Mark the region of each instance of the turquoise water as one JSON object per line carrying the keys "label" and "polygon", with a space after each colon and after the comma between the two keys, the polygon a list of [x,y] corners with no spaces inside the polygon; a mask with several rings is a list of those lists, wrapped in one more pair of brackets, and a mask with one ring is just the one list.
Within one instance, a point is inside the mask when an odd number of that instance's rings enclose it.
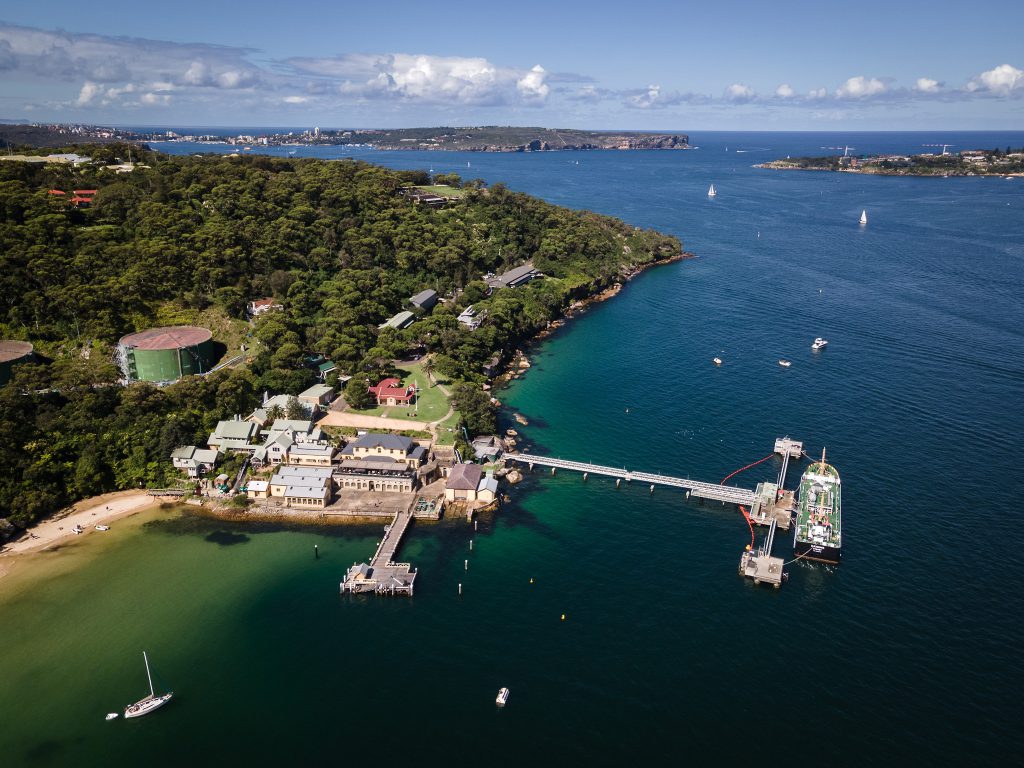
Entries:
{"label": "turquoise water", "polygon": [[[474,529],[463,521],[415,525],[401,555],[420,568],[415,599],[340,597],[336,586],[346,566],[369,555],[381,530],[246,530],[200,521],[160,520],[117,538],[73,543],[99,549],[87,566],[0,599],[0,753],[14,765],[161,765],[346,763],[371,759],[436,764],[638,763],[655,760],[733,763],[743,758],[864,763],[986,764],[1021,750],[1020,598],[1014,569],[1024,378],[1024,179],[906,179],[760,171],[751,163],[848,142],[862,151],[908,151],[937,140],[982,147],[1024,144],[1021,135],[749,134],[694,136],[697,152],[464,155],[360,152],[387,165],[461,172],[677,234],[699,258],[648,271],[531,352],[534,367],[499,397],[532,421],[522,432],[535,451],[715,481],[770,452],[775,438],[789,433],[815,452],[826,446],[844,481],[844,562],[840,569],[794,563],[789,583],[778,592],[744,583],[735,570],[749,531],[732,507],[690,504],[678,493],[538,472],[511,491],[514,500]],[[142,649],[176,699],[152,718],[104,723],[102,718],[143,693]],[[734,479],[748,485],[775,476],[774,459]],[[501,685],[511,688],[509,707],[497,712],[492,699]],[[818,334],[832,342],[820,355],[808,349]]]}

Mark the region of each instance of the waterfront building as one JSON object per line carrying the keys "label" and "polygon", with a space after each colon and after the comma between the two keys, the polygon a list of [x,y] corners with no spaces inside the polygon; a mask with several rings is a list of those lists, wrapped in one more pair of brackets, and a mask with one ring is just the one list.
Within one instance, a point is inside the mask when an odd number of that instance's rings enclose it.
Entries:
{"label": "waterfront building", "polygon": [[411,493],[415,487],[416,472],[404,461],[387,456],[373,456],[361,459],[347,458],[334,470],[334,479],[339,488],[366,491]]}
{"label": "waterfront building", "polygon": [[463,463],[452,466],[445,487],[445,498],[450,501],[476,501],[478,488],[483,474],[480,466],[472,463]]}
{"label": "waterfront building", "polygon": [[327,507],[333,497],[333,487],[332,470],[328,467],[305,467],[284,465],[278,468],[269,483],[269,494],[271,498],[278,498],[288,507],[317,508]]}

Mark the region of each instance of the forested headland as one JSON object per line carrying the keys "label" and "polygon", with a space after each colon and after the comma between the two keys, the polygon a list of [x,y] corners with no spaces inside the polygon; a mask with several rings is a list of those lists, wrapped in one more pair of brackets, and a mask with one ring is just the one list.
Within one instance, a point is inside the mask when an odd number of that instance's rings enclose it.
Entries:
{"label": "forested headland", "polygon": [[[126,145],[75,147],[96,162],[82,165],[0,162],[1,338],[31,340],[40,360],[17,366],[13,381],[0,389],[0,516],[22,527],[80,498],[115,489],[168,485],[174,472],[167,457],[177,445],[203,442],[217,420],[249,413],[264,393],[298,392],[316,380],[307,358],[315,352],[333,360],[343,374],[373,378],[410,351],[433,353],[436,370],[455,382],[458,404],[471,432],[493,420],[480,387],[482,365],[494,354],[532,336],[576,300],[598,292],[639,267],[679,255],[679,240],[589,212],[571,211],[496,185],[441,176],[432,180],[467,188],[464,197],[439,209],[417,204],[399,193],[403,186],[431,182],[426,172],[396,172],[360,162],[225,156],[175,157],[132,148],[135,170],[119,174],[102,166],[127,157]],[[178,322],[209,326],[226,346],[246,344],[246,365],[160,388],[143,382],[121,387],[111,351],[124,333]],[[406,305],[408,296],[429,287],[451,299],[403,331],[377,326]],[[488,296],[482,274],[507,270],[529,259],[547,278]],[[247,302],[269,295],[285,306],[248,327],[244,321]],[[469,304],[486,311],[485,323],[473,332],[456,322],[457,314]],[[65,202],[75,189],[97,189],[92,206],[77,208]]]}

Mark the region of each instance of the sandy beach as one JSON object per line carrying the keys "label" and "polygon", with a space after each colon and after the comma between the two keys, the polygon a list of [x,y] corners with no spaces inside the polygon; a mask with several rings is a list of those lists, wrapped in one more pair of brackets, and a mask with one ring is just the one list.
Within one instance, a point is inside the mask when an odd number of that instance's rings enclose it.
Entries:
{"label": "sandy beach", "polygon": [[[60,541],[78,536],[101,535],[94,527],[99,524],[109,524],[113,521],[159,505],[160,501],[142,491],[132,490],[102,495],[83,500],[31,528],[19,539],[4,545],[0,552],[0,558],[46,549]],[[72,531],[77,524],[85,530],[82,534],[76,534]],[[0,578],[9,570],[0,565]]]}

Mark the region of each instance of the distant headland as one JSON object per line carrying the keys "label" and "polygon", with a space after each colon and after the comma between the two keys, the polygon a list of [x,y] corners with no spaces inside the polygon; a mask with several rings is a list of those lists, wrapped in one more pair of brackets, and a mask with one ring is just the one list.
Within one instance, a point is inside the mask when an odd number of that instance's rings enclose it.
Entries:
{"label": "distant headland", "polygon": [[31,124],[0,125],[0,144],[19,146],[62,146],[72,142],[102,143],[116,141],[138,142],[173,141],[237,145],[249,148],[256,146],[365,146],[383,150],[421,150],[492,152],[521,152],[575,150],[617,150],[690,149],[687,134],[622,131],[618,132],[507,126],[329,130],[317,128],[301,131],[250,133],[233,136],[221,134],[187,134],[174,131],[146,131],[82,125]]}
{"label": "distant headland", "polygon": [[1017,176],[1024,175],[1024,148],[971,149],[949,154],[943,144],[943,152],[934,154],[854,156],[847,153],[833,156],[788,158],[759,164],[754,167],[778,170],[806,170],[902,176]]}

